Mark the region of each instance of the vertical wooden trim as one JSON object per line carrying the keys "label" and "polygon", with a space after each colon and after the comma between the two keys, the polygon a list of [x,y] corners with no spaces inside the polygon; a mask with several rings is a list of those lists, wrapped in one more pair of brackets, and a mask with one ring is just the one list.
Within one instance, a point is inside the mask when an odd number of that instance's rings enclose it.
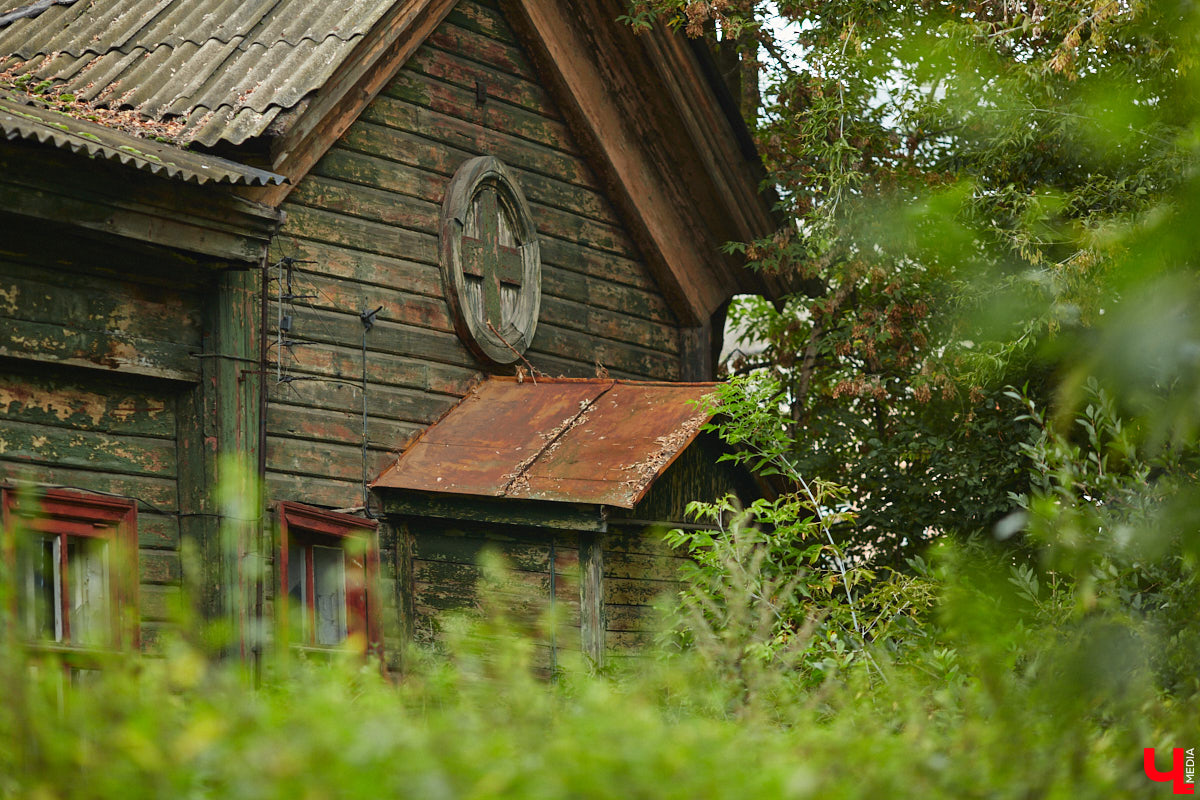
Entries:
{"label": "vertical wooden trim", "polygon": [[405,653],[414,640],[416,622],[414,576],[414,537],[408,521],[397,522],[395,587],[401,632],[402,645],[401,650],[401,671],[406,667],[403,661]]}
{"label": "vertical wooden trim", "polygon": [[[217,449],[215,431],[216,406],[215,401],[216,370],[214,358],[201,358],[200,363],[201,381],[180,396],[177,403],[177,457],[180,530],[182,550],[183,583],[201,620],[217,620],[223,615],[225,606],[225,580],[214,495],[211,489],[215,486]],[[211,334],[206,334],[203,349],[204,355],[214,352]]]}
{"label": "vertical wooden trim", "polygon": [[275,553],[276,582],[278,591],[275,602],[275,636],[279,652],[285,652],[290,642],[290,597],[288,589],[289,551],[289,526],[286,514],[281,511],[278,515],[278,538]]}
{"label": "vertical wooden trim", "polygon": [[62,643],[67,644],[71,643],[70,626],[70,599],[71,589],[69,577],[69,549],[66,534],[59,533],[55,536],[59,549],[59,562],[58,566],[59,578],[59,590],[61,639]]}
{"label": "vertical wooden trim", "polygon": [[580,582],[580,621],[583,653],[598,667],[603,667],[606,635],[606,619],[604,601],[604,565],[600,533],[580,533],[579,538]]}
{"label": "vertical wooden trim", "polygon": [[378,528],[369,534],[369,545],[364,556],[364,595],[365,605],[363,613],[366,628],[365,633],[367,640],[367,651],[369,655],[379,660],[381,669],[386,670],[384,659],[384,643],[382,633],[382,619],[384,608],[380,601],[379,583],[380,569],[380,545]]}
{"label": "vertical wooden trim", "polygon": [[305,606],[304,611],[306,624],[305,644],[314,644],[316,640],[315,593],[315,576],[314,553],[312,545],[305,545],[303,548],[305,556]]}

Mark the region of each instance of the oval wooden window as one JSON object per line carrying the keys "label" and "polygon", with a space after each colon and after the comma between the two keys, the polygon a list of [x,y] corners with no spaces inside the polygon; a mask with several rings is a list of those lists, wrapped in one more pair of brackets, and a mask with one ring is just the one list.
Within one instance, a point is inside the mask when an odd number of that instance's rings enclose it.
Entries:
{"label": "oval wooden window", "polygon": [[486,363],[503,366],[517,361],[534,338],[540,306],[541,266],[538,239],[526,199],[502,162],[491,156],[469,159],[458,169],[448,186],[441,216],[441,260],[444,288],[457,332],[472,353]]}

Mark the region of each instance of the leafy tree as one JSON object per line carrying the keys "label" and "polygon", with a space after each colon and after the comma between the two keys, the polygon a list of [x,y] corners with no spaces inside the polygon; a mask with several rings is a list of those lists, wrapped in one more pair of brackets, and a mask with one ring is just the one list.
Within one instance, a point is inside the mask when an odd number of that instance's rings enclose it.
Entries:
{"label": "leafy tree", "polygon": [[858,522],[840,531],[852,555],[900,563],[938,533],[987,530],[1011,510],[1009,495],[1028,492],[1022,452],[1028,430],[1006,385],[1019,385],[1044,407],[1065,375],[1067,343],[1095,328],[1127,291],[1132,272],[1120,269],[1140,226],[1178,199],[1195,158],[1194,14],[1186,4],[1085,0],[916,0],[894,3],[830,0],[646,0],[631,2],[627,20],[637,28],[662,23],[711,38],[719,50],[738,49],[743,69],[756,67],[762,105],[753,119],[757,141],[788,222],[768,240],[732,244],[758,269],[784,271],[825,287],[817,296],[796,294],[781,309],[751,299],[733,307],[730,320],[767,348],[759,357],[736,356],[728,367],[735,373],[767,368],[783,383],[780,400],[790,407],[799,470],[849,486]]}

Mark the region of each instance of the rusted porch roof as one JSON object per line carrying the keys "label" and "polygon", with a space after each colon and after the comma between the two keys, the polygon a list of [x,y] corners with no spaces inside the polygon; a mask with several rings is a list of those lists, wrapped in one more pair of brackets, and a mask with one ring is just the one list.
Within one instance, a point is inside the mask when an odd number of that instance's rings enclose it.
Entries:
{"label": "rusted porch roof", "polygon": [[495,376],[476,387],[460,403],[422,434],[372,485],[374,489],[397,489],[444,494],[602,505],[632,509],[677,456],[688,447],[711,416],[695,403],[713,391],[713,383],[666,383],[589,379],[539,378],[536,383]]}

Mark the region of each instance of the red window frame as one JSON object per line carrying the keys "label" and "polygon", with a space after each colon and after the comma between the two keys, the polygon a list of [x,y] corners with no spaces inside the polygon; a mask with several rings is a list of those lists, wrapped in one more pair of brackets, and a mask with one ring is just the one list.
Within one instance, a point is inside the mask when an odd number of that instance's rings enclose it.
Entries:
{"label": "red window frame", "polygon": [[[279,543],[276,553],[278,590],[276,602],[281,634],[286,643],[291,643],[289,581],[289,548],[292,542],[330,546],[331,542],[343,546],[349,540],[357,539],[364,544],[361,556],[348,551],[345,589],[347,632],[349,636],[361,635],[365,641],[366,653],[382,659],[383,653],[378,585],[380,569],[377,522],[347,514],[329,511],[291,501],[282,501],[278,503]],[[297,644],[319,648],[315,641],[313,574],[313,557],[306,558],[307,607],[309,640]]]}
{"label": "red window frame", "polygon": [[[72,537],[102,539],[110,543],[109,562],[109,601],[111,605],[111,646],[115,649],[140,647],[140,626],[138,617],[137,534],[136,502],[132,500],[59,489],[23,489],[0,486],[0,503],[5,534],[4,551],[10,568],[16,568],[16,536],[31,532],[60,539],[60,561],[58,565],[61,607],[55,610],[62,621],[62,643],[34,641],[35,646],[57,645],[78,650],[81,646],[71,642],[70,629],[68,539]],[[12,600],[14,614],[17,600],[15,594]]]}

